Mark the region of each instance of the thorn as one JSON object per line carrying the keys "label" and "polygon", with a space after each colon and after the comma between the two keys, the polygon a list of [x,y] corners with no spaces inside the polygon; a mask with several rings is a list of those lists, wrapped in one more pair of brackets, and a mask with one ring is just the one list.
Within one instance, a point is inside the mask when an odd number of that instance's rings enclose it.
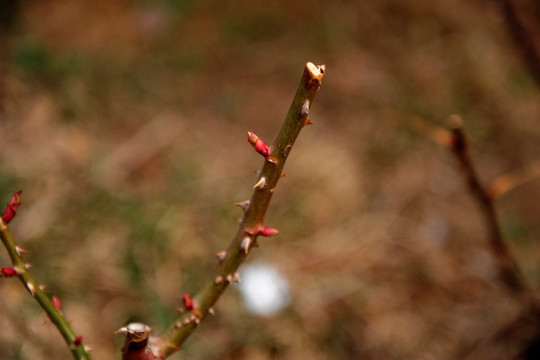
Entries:
{"label": "thorn", "polygon": [[26,268],[22,269],[18,267],[13,267],[13,268],[15,271],[17,275],[21,275],[22,274],[28,269],[25,263],[25,267]]}
{"label": "thorn", "polygon": [[233,282],[233,278],[232,274],[228,274],[226,277],[227,284],[228,282],[229,284]]}
{"label": "thorn", "polygon": [[18,246],[16,246],[15,249],[16,254],[20,257],[21,257],[21,253],[27,253],[28,251]]}
{"label": "thorn", "polygon": [[85,345],[83,347],[86,352],[89,352],[93,350],[93,348],[89,346]]}
{"label": "thorn", "polygon": [[287,177],[287,175],[283,170],[280,175],[280,177]]}
{"label": "thorn", "polygon": [[208,311],[211,315],[215,315],[215,312],[214,307],[210,307],[208,310]]}
{"label": "thorn", "polygon": [[187,325],[192,321],[188,318],[185,318],[182,323],[185,327]]}
{"label": "thorn", "polygon": [[273,157],[274,156],[268,155],[266,158],[267,161],[273,164],[277,164],[277,160]]}
{"label": "thorn", "polygon": [[194,321],[196,325],[199,325],[200,323],[200,319],[194,315],[192,315],[190,319],[193,323]]}
{"label": "thorn", "polygon": [[259,227],[253,227],[249,228],[245,228],[244,227],[243,232],[249,235],[255,235],[259,233]]}
{"label": "thorn", "polygon": [[309,111],[309,109],[310,105],[309,100],[305,100],[305,101],[302,106],[301,113],[302,116],[308,115]]}
{"label": "thorn", "polygon": [[307,117],[304,123],[304,126],[309,125],[313,125],[313,122],[308,118]]}
{"label": "thorn", "polygon": [[33,284],[29,282],[26,283],[27,288],[30,292],[33,295],[31,296],[35,296],[35,288]]}
{"label": "thorn", "polygon": [[236,283],[240,283],[241,279],[240,280],[240,276],[238,272],[235,272],[233,276],[232,281]]}
{"label": "thorn", "polygon": [[182,327],[182,323],[180,322],[175,322],[174,326],[176,330],[177,329],[179,328]]}
{"label": "thorn", "polygon": [[216,285],[218,285],[222,283],[223,281],[223,277],[220,275],[219,275],[215,278],[214,283]]}
{"label": "thorn", "polygon": [[40,290],[44,292],[47,288],[47,286],[42,284],[40,284],[39,287]]}
{"label": "thorn", "polygon": [[30,263],[25,263],[25,269],[27,270],[33,267],[34,266]]}
{"label": "thorn", "polygon": [[275,236],[279,234],[279,230],[275,229],[276,228],[263,227],[260,231],[260,235],[263,236],[268,237]]}
{"label": "thorn", "polygon": [[265,187],[266,183],[266,179],[263,175],[253,187],[254,189],[261,190]]}
{"label": "thorn", "polygon": [[248,254],[249,248],[251,244],[251,239],[249,236],[245,236],[247,237],[244,237],[241,243],[240,248],[241,250],[245,252],[245,254]]}
{"label": "thorn", "polygon": [[236,203],[233,205],[240,207],[243,211],[245,214],[249,208],[251,202],[250,200],[246,200],[238,203]]}
{"label": "thorn", "polygon": [[223,263],[227,255],[227,251],[225,250],[223,250],[216,253],[215,254],[215,255],[218,259],[219,264]]}
{"label": "thorn", "polygon": [[181,307],[177,307],[177,311],[181,314],[183,314],[185,311],[185,309]]}

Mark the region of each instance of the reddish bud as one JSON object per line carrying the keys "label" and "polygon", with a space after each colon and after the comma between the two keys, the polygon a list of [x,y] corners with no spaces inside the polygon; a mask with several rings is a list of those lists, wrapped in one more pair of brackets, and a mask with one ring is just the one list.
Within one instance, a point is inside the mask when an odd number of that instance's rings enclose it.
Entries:
{"label": "reddish bud", "polygon": [[260,235],[263,236],[268,237],[275,236],[279,234],[279,230],[278,230],[274,228],[269,228],[263,227],[260,231]]}
{"label": "reddish bud", "polygon": [[194,307],[194,302],[192,298],[188,294],[184,294],[182,299],[184,306],[187,310],[192,310]]}
{"label": "reddish bud", "polygon": [[54,306],[58,311],[62,311],[61,303],[59,299],[55,296],[52,296],[51,300]]}
{"label": "reddish bud", "polygon": [[7,224],[13,219],[16,214],[18,208],[21,204],[20,200],[20,196],[22,192],[22,190],[20,190],[14,194],[8,203],[2,215],[1,216],[5,224]]}
{"label": "reddish bud", "polygon": [[269,156],[269,147],[265,144],[263,140],[253,133],[253,132],[249,131],[248,134],[248,142],[253,146],[256,151],[265,157]]}
{"label": "reddish bud", "polygon": [[79,335],[74,338],[73,345],[76,347],[82,344],[83,338],[81,335]]}
{"label": "reddish bud", "polygon": [[17,275],[17,271],[12,267],[1,267],[0,270],[0,277],[4,277],[8,278],[9,277],[13,277]]}

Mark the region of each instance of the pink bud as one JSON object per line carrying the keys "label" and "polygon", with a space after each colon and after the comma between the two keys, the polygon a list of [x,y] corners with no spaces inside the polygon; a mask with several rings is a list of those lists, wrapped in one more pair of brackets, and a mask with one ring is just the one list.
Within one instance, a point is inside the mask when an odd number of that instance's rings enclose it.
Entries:
{"label": "pink bud", "polygon": [[20,200],[20,196],[22,192],[22,190],[20,190],[14,194],[8,203],[1,217],[2,217],[3,221],[7,224],[13,219],[16,214],[18,208],[21,204]]}
{"label": "pink bud", "polygon": [[13,277],[17,275],[17,271],[12,267],[1,267],[0,270],[0,277]]}
{"label": "pink bud", "polygon": [[194,307],[194,302],[191,297],[187,294],[185,294],[182,299],[183,301],[184,307],[188,310],[192,310]]}
{"label": "pink bud", "polygon": [[51,300],[55,308],[59,311],[61,311],[61,303],[60,301],[56,296],[52,296]]}
{"label": "pink bud", "polygon": [[253,132],[249,131],[248,134],[248,142],[253,146],[256,151],[265,157],[269,156],[269,148],[262,139],[257,136]]}
{"label": "pink bud", "polygon": [[263,236],[268,237],[275,236],[279,234],[279,230],[278,230],[274,228],[269,228],[263,227],[260,231],[260,235]]}

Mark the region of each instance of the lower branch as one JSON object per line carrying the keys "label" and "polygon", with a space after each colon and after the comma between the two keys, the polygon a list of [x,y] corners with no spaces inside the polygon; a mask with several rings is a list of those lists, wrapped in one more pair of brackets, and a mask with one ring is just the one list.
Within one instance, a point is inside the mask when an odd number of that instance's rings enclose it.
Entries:
{"label": "lower branch", "polygon": [[12,236],[7,224],[15,215],[17,209],[20,204],[19,200],[20,192],[14,195],[0,219],[0,238],[9,255],[13,267],[0,269],[0,277],[11,277],[17,276],[31,295],[38,303],[46,313],[48,317],[58,330],[71,350],[72,354],[75,359],[90,359],[82,343],[82,336],[76,335],[71,326],[60,310],[60,302],[56,297],[50,298],[42,289],[42,288],[28,271],[29,266],[24,261],[22,257],[23,250],[17,246]]}

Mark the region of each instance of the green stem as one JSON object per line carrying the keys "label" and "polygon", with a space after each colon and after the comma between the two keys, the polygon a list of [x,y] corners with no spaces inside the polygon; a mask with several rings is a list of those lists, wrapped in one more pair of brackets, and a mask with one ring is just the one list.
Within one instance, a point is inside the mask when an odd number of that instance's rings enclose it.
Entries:
{"label": "green stem", "polygon": [[267,156],[258,180],[258,184],[264,177],[264,184],[255,188],[247,210],[236,234],[215,274],[195,297],[196,311],[190,311],[179,316],[165,333],[161,337],[164,357],[168,357],[180,348],[183,343],[207,314],[230,283],[234,279],[234,275],[241,264],[246,258],[250,248],[256,246],[256,240],[275,188],[282,174],[283,167],[293,145],[300,131],[308,121],[308,114],[312,103],[320,87],[325,70],[325,66],[317,66],[308,62],[306,66],[299,86],[282,127],[275,141],[270,148],[270,156]]}
{"label": "green stem", "polygon": [[51,321],[57,328],[69,347],[75,359],[90,359],[82,344],[75,345],[76,335],[65,317],[54,305],[48,295],[43,292],[38,284],[29,272],[25,263],[19,251],[8,227],[0,217],[0,237],[2,242],[8,253],[12,263],[13,268],[16,270],[18,278],[29,292],[44,310]]}

